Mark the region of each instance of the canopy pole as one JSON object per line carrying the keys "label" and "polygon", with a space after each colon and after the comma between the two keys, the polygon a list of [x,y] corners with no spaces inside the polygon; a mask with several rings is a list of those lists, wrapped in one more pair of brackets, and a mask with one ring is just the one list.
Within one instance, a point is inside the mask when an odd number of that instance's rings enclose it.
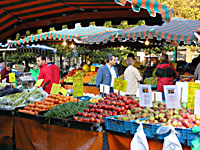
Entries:
{"label": "canopy pole", "polygon": [[6,66],[6,59],[7,61],[6,56],[6,51],[4,51],[3,54],[4,65]]}

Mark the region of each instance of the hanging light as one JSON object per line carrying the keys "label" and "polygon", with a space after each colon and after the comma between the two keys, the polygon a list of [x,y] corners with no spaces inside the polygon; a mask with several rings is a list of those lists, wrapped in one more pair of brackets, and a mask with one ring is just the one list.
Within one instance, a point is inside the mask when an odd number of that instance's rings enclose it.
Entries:
{"label": "hanging light", "polygon": [[120,50],[123,50],[124,48],[124,46],[122,46],[121,45]]}
{"label": "hanging light", "polygon": [[70,45],[72,49],[76,46],[72,43],[71,45]]}
{"label": "hanging light", "polygon": [[151,43],[147,40],[149,39],[146,39],[145,44],[145,45],[149,45]]}
{"label": "hanging light", "polygon": [[62,44],[62,45],[66,46],[67,44],[65,40]]}

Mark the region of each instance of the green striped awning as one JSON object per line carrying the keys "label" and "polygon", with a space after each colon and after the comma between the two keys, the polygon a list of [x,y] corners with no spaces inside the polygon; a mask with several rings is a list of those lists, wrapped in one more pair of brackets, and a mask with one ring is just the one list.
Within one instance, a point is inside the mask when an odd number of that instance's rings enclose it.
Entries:
{"label": "green striped awning", "polygon": [[59,31],[56,31],[48,32],[36,35],[30,36],[20,40],[16,41],[9,41],[9,44],[20,45],[22,44],[35,42],[39,41],[43,41],[48,39],[53,41],[54,40],[69,41],[73,41],[71,40],[76,39],[78,40],[87,38],[94,35],[97,35],[105,33],[109,33],[113,31],[117,31],[120,29],[115,28],[101,27],[93,26],[85,27],[81,27],[78,23],[74,29],[63,29]]}
{"label": "green striped awning", "polygon": [[[120,24],[121,20],[128,20],[129,24],[136,24],[140,20],[145,20],[147,24],[156,25],[154,24],[161,25],[165,21],[169,21],[172,15],[173,9],[154,0],[88,0],[26,0],[0,0],[0,42],[6,42],[5,40],[9,37],[15,40],[15,34],[19,32],[24,34],[26,30],[31,30],[31,32],[35,32],[38,28],[42,28],[44,32],[48,31],[50,27],[54,26],[57,29],[61,29],[62,25],[68,25],[68,28],[73,28],[75,23],[80,22],[84,26],[88,26],[90,21],[95,21],[97,26],[102,26],[106,20],[110,20],[114,24]],[[134,11],[129,11],[132,9]]]}
{"label": "green striped awning", "polygon": [[199,27],[200,30],[200,21],[196,20],[190,20],[178,18],[174,17],[170,22],[166,22],[161,26],[150,26],[144,25],[127,29],[118,31],[114,31],[109,33],[105,33],[91,36],[85,39],[82,41],[86,44],[94,44],[94,43],[98,44],[102,42],[102,43],[106,43],[109,41],[113,42],[116,40],[120,41],[120,42],[124,40],[132,40],[136,41],[139,38],[145,40],[146,38],[151,39],[155,38],[159,41],[163,39],[167,42],[176,41],[174,42],[180,43],[187,44],[189,45],[193,43],[199,45],[197,37],[194,34]]}

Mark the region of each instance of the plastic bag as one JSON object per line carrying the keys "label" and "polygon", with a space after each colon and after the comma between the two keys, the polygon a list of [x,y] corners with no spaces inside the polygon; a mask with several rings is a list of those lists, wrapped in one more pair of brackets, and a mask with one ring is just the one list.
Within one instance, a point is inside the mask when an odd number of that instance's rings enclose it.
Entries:
{"label": "plastic bag", "polygon": [[137,131],[134,136],[131,142],[131,150],[149,150],[149,146],[147,141],[146,136],[143,130],[143,126],[141,122],[139,126],[137,129]]}
{"label": "plastic bag", "polygon": [[41,87],[39,88],[33,87],[35,88],[32,88],[28,93],[30,94],[26,97],[28,98],[27,101],[31,102],[40,101],[44,99],[44,98],[48,96],[48,92],[47,94]]}
{"label": "plastic bag", "polygon": [[182,150],[182,147],[176,135],[177,133],[180,137],[180,133],[176,131],[174,127],[167,126],[163,126],[159,128],[158,128],[157,132],[156,130],[157,134],[164,134],[170,131],[172,132],[168,135],[168,136],[164,138],[163,149],[164,150]]}

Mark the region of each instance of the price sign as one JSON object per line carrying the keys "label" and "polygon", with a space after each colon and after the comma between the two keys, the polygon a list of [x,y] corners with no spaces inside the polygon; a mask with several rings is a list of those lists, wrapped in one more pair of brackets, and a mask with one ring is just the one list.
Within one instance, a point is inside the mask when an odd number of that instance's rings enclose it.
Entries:
{"label": "price sign", "polygon": [[67,93],[67,90],[65,88],[61,87],[60,91],[65,97]]}
{"label": "price sign", "polygon": [[45,79],[40,79],[35,83],[34,87],[40,87],[44,80]]}
{"label": "price sign", "polygon": [[9,73],[9,82],[15,82],[15,73]]}
{"label": "price sign", "polygon": [[49,93],[56,95],[59,93],[61,85],[59,84],[53,83],[52,85],[51,92]]}
{"label": "price sign", "polygon": [[164,85],[164,91],[166,102],[167,109],[168,108],[176,108],[180,109],[181,107],[180,96],[179,98],[178,87],[175,85]]}
{"label": "price sign", "polygon": [[188,82],[188,98],[187,105],[189,109],[194,109],[194,104],[195,94],[195,90],[200,90],[200,83]]}
{"label": "price sign", "polygon": [[90,70],[93,71],[95,71],[95,66],[90,66]]}
{"label": "price sign", "polygon": [[177,63],[172,63],[175,69],[177,68]]}
{"label": "price sign", "polygon": [[152,107],[152,94],[151,85],[147,85],[141,84],[139,86],[139,94],[140,102],[140,106],[148,107]]}
{"label": "price sign", "polygon": [[195,101],[194,110],[194,114],[197,114],[195,115],[200,114],[200,108],[199,110],[200,106],[200,90],[195,90]]}
{"label": "price sign", "polygon": [[128,81],[115,78],[114,80],[114,84],[113,89],[115,89],[119,91],[126,92]]}
{"label": "price sign", "polygon": [[83,95],[83,77],[81,76],[76,76],[78,77],[73,77],[73,96],[76,97],[82,97]]}

